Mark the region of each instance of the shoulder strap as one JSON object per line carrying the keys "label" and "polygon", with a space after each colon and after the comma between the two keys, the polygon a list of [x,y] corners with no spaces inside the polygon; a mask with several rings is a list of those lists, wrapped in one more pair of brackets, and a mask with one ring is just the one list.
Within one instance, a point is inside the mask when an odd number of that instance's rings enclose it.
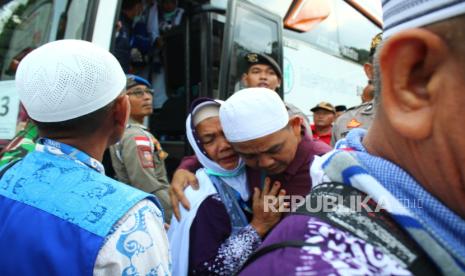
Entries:
{"label": "shoulder strap", "polygon": [[315,247],[315,245],[313,244],[308,243],[301,240],[290,240],[282,242],[281,242],[268,245],[260,248],[251,255],[244,264],[241,268],[239,272],[243,271],[247,266],[261,257],[269,253],[279,249],[291,247],[296,248],[301,248],[306,246]]}
{"label": "shoulder strap", "polygon": [[18,159],[16,160],[15,160],[5,165],[0,171],[0,180],[6,172],[6,171],[12,167],[18,162],[22,159]]}
{"label": "shoulder strap", "polygon": [[[298,214],[316,217],[337,228],[350,233],[354,236],[363,239],[377,247],[383,249],[384,253],[389,254],[406,264],[407,268],[416,275],[423,275],[427,272],[438,272],[437,268],[434,266],[425,253],[392,218],[385,210],[380,210],[376,213],[377,204],[365,194],[353,187],[337,182],[327,182],[314,187],[311,193],[306,197],[305,204],[301,206],[296,210],[295,214]],[[317,206],[325,197],[340,198],[343,202],[336,202],[344,209],[346,213],[334,210],[324,210],[324,208],[318,208],[315,210],[308,210],[307,206]],[[376,212],[368,212],[369,208]]]}

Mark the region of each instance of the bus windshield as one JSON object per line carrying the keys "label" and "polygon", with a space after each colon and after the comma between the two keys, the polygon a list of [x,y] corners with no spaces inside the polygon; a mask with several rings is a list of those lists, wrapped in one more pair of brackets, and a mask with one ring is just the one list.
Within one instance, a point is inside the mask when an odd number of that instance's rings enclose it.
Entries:
{"label": "bus windshield", "polygon": [[13,79],[18,65],[20,61],[24,56],[35,48],[50,41],[61,39],[81,39],[83,34],[83,25],[86,14],[88,0],[71,1],[33,0],[13,0],[3,4],[0,8],[0,80],[8,80]]}

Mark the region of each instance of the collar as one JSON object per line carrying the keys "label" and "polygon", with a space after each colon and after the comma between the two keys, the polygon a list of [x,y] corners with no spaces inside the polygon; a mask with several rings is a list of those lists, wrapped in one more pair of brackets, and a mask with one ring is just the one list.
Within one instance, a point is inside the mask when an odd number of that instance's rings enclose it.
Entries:
{"label": "collar", "polygon": [[292,176],[296,174],[303,164],[305,164],[307,160],[310,153],[309,148],[310,143],[312,143],[312,142],[308,135],[304,132],[305,133],[301,136],[301,140],[298,145],[294,159],[283,173],[286,177]]}
{"label": "collar", "polygon": [[147,130],[147,127],[145,125],[141,124],[135,120],[130,117],[128,121],[128,123],[126,127],[127,128],[131,128],[129,127],[135,126],[139,127],[145,130]]}
{"label": "collar", "polygon": [[36,151],[45,152],[57,156],[61,157],[65,157],[76,162],[80,164],[91,168],[102,174],[105,174],[105,169],[101,162],[93,158],[87,154],[69,145],[53,140],[46,138],[40,138],[36,145]]}

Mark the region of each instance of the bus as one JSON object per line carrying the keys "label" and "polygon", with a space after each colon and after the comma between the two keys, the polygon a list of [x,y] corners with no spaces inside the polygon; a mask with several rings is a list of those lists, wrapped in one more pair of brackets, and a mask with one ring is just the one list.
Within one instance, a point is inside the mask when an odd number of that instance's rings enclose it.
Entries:
{"label": "bus", "polygon": [[[170,175],[182,158],[191,152],[185,136],[185,120],[191,102],[197,97],[210,97],[224,99],[242,87],[241,77],[246,65],[243,56],[248,52],[264,53],[274,58],[283,70],[283,82],[278,92],[284,100],[300,108],[307,115],[311,117],[310,108],[322,100],[337,105],[353,106],[361,103],[360,94],[367,81],[362,68],[363,63],[367,61],[371,39],[382,30],[381,0],[187,0],[176,3],[184,10],[182,23],[163,34],[163,46],[161,58],[162,69],[148,75],[155,87],[154,112],[147,124],[170,156],[165,162]],[[14,84],[14,74],[19,63],[26,54],[45,43],[60,39],[81,39],[93,42],[113,52],[122,0],[5,0],[0,2],[0,140],[5,142],[12,138],[17,130],[20,107]],[[153,1],[145,0],[146,5]]]}

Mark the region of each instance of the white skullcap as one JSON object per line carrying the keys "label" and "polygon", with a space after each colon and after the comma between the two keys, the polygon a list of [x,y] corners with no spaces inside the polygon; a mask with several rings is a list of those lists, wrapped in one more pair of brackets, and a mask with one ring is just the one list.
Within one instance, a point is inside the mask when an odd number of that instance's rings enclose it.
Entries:
{"label": "white skullcap", "polygon": [[387,38],[393,34],[406,29],[424,26],[430,24],[456,16],[465,13],[465,0],[424,0],[420,1],[416,0],[382,0],[383,10],[383,16],[384,26],[383,37]]}
{"label": "white skullcap", "polygon": [[220,112],[220,120],[226,139],[230,142],[242,142],[252,140],[263,137],[276,132],[284,128],[289,123],[289,115],[283,102],[276,92],[266,88],[246,88],[235,93],[221,105]]}
{"label": "white skullcap", "polygon": [[200,104],[194,108],[193,113],[192,111],[193,117],[193,124],[195,128],[198,124],[206,119],[219,116],[219,112],[220,104],[216,102],[212,101],[208,101]]}
{"label": "white skullcap", "polygon": [[40,122],[60,122],[76,118],[93,112],[112,102],[124,90],[126,83],[126,77],[119,63],[114,56],[107,51],[87,41],[75,40],[61,40],[48,43],[36,49],[30,53],[20,62],[16,76],[16,87],[20,99],[31,118]]}

